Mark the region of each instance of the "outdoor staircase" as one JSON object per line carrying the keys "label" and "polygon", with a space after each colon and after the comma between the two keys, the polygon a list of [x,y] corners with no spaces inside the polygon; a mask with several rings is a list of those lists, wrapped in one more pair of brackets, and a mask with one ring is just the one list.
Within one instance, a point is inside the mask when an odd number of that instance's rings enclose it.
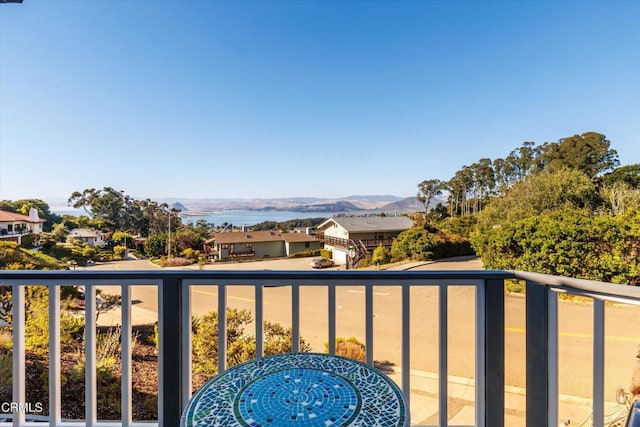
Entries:
{"label": "outdoor staircase", "polygon": [[369,251],[365,244],[360,240],[357,241],[351,240],[349,242],[350,246],[355,249],[355,254],[351,262],[351,268],[356,268],[360,261],[364,259],[369,252]]}

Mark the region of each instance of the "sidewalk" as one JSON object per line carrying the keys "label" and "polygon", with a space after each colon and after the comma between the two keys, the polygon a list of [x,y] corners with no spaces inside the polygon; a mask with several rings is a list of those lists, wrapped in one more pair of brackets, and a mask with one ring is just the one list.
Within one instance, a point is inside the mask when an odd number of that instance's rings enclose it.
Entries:
{"label": "sidewalk", "polygon": [[[438,393],[438,375],[434,373],[416,370],[411,370],[410,380],[411,388],[411,406],[410,410],[412,425],[438,425]],[[448,405],[449,413],[448,422],[450,426],[475,426],[475,380],[468,378],[458,377],[449,375],[448,380]],[[526,390],[519,387],[505,385],[505,426],[516,427],[525,427]],[[559,395],[559,420],[571,420],[571,425],[579,425],[591,413],[591,400],[577,396]],[[401,384],[401,368],[393,367],[393,373],[388,374],[397,384]],[[605,414],[610,414],[621,406],[615,402],[605,402]]]}

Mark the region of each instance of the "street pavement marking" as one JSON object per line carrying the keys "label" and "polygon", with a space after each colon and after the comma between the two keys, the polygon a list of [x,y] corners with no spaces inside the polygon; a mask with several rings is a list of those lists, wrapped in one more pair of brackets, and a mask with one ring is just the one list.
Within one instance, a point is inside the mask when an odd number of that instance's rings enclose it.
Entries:
{"label": "street pavement marking", "polygon": [[[640,343],[640,338],[635,337],[619,336],[606,335],[605,338],[609,340],[629,342]],[[572,332],[560,332],[559,335],[567,337],[588,338],[593,338],[593,334]],[[512,332],[523,333],[527,330],[523,328],[509,328],[505,328],[505,332]]]}
{"label": "street pavement marking", "polygon": [[[239,297],[235,296],[227,295],[227,299],[233,299],[248,302],[255,302],[255,299],[249,298]],[[215,292],[201,291],[202,290],[193,289],[193,291],[191,292],[209,295],[215,296],[219,295]],[[265,300],[263,300],[264,305],[269,303],[269,302]]]}

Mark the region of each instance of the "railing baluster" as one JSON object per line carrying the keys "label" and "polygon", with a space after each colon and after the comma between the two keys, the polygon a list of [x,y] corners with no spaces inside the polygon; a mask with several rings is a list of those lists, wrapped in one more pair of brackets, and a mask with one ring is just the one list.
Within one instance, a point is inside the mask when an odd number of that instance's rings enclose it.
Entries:
{"label": "railing baluster", "polygon": [[[484,427],[504,427],[505,391],[505,311],[504,280],[495,280],[486,280],[484,288],[480,291],[477,297],[483,303],[484,321],[484,344],[484,365],[479,374],[484,377],[484,394],[479,397],[478,402],[484,401]],[[477,389],[476,393],[482,392]]]}
{"label": "railing baluster", "polygon": [[96,287],[92,284],[85,284],[85,376],[85,422],[88,427],[93,427],[97,422],[97,386],[96,363]]}
{"label": "railing baluster", "polygon": [[593,333],[594,337],[593,344],[593,427],[602,427],[604,420],[604,359],[605,311],[605,305],[603,300],[599,299],[594,299],[594,316]]}
{"label": "railing baluster", "polygon": [[402,286],[402,353],[401,357],[402,375],[402,387],[407,403],[407,409],[410,410],[410,371],[411,367],[410,362],[410,342],[411,338],[410,329],[410,294],[411,288],[407,283]]}
{"label": "railing baluster", "polygon": [[182,398],[184,403],[188,402],[192,394],[192,341],[191,332],[192,324],[191,301],[191,285],[187,282],[183,282],[181,304],[182,302],[181,322],[182,332],[182,353],[181,357],[182,361],[182,371],[181,375],[182,383]]}
{"label": "railing baluster", "polygon": [[548,316],[544,315],[548,312],[548,292],[546,286],[537,283],[526,281],[526,384],[527,388],[526,399],[526,425],[529,427],[546,425],[549,419],[548,403],[549,399],[549,393],[548,374],[549,370],[548,347],[549,343],[548,334],[549,330],[548,323]]}
{"label": "railing baluster", "polygon": [[476,427],[485,427],[486,400],[486,379],[485,366],[487,359],[485,356],[486,348],[485,341],[486,335],[485,331],[486,323],[485,309],[486,311],[485,291],[485,287],[489,285],[485,282],[475,287],[475,365],[475,419]]}
{"label": "railing baluster", "polygon": [[328,338],[329,354],[334,355],[336,350],[335,346],[336,334],[336,285],[332,282],[328,287]]}
{"label": "railing baluster", "polygon": [[447,285],[440,285],[439,288],[439,426],[448,426],[448,294]]}
{"label": "railing baluster", "polygon": [[[12,287],[13,306],[12,311],[13,353],[13,382],[12,386],[13,397],[13,401],[24,404],[26,399],[25,368],[25,344],[24,340],[25,334],[25,287],[16,283]],[[13,426],[18,427],[25,422],[25,415],[23,411],[18,411],[12,410],[13,414]]]}
{"label": "railing baluster", "polygon": [[365,360],[368,365],[373,366],[373,343],[374,339],[373,334],[373,286],[368,283],[365,287],[365,353],[366,355]]}
{"label": "railing baluster", "polygon": [[300,290],[297,284],[293,284],[291,288],[292,298],[292,305],[291,303],[292,311],[292,353],[299,353],[300,343],[300,300],[299,302],[300,296],[299,294]]}
{"label": "railing baluster", "polygon": [[182,307],[182,279],[177,276],[163,277],[158,291],[159,299],[158,309],[159,325],[159,340],[160,344],[159,359],[159,395],[158,399],[159,409],[159,426],[164,427],[173,427],[179,425],[182,411],[187,402],[182,401],[184,394],[180,389],[183,383],[181,377],[182,371],[181,367],[182,361],[181,339],[182,327],[181,323],[182,317],[181,311]]}
{"label": "railing baluster", "polygon": [[264,320],[263,307],[263,283],[259,283],[255,285],[255,318],[256,340],[256,357],[260,358],[264,356],[264,331],[263,324]]}
{"label": "railing baluster", "polygon": [[550,289],[548,292],[548,380],[548,386],[549,392],[548,397],[549,401],[548,405],[549,413],[548,425],[553,426],[557,425],[559,421],[558,404],[559,406],[559,396],[558,377],[559,373],[558,350],[558,294]]}
{"label": "railing baluster", "polygon": [[219,284],[218,287],[218,375],[225,371],[226,367],[226,352],[227,347],[226,338],[226,284]]}
{"label": "railing baluster", "polygon": [[56,427],[61,423],[61,398],[60,353],[61,349],[60,340],[60,286],[56,284],[48,284],[49,298],[49,421],[51,426]]}
{"label": "railing baluster", "polygon": [[124,427],[130,426],[132,419],[132,348],[131,317],[131,297],[130,286],[122,283],[121,288],[121,350],[122,369],[121,384],[121,418]]}

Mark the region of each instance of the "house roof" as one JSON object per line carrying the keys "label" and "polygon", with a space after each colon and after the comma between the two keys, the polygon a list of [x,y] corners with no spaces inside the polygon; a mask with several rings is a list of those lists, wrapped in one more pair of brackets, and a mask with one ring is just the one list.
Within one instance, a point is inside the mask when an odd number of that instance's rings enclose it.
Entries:
{"label": "house roof", "polygon": [[283,239],[279,232],[271,231],[253,231],[251,232],[226,232],[214,233],[213,238],[217,244],[245,243],[252,242],[282,241]]}
{"label": "house roof", "polygon": [[331,218],[319,225],[317,229],[323,229],[332,223],[337,224],[346,230],[351,233],[357,232],[394,231],[403,231],[413,227],[413,221],[407,217],[401,216],[388,216],[384,217],[378,216],[358,216],[356,217],[337,217]]}
{"label": "house roof", "polygon": [[317,241],[317,238],[308,234],[299,232],[294,232],[292,233],[283,233],[281,236],[284,241],[289,243],[302,242],[306,242]]}
{"label": "house roof", "polygon": [[[32,223],[32,222],[29,216],[13,212],[5,211],[0,210],[0,222],[12,222],[19,221]],[[46,222],[43,220],[41,220],[37,222]]]}
{"label": "house roof", "polygon": [[78,228],[70,231],[68,235],[74,237],[95,238],[99,238],[103,235],[100,232],[95,230],[83,228]]}

